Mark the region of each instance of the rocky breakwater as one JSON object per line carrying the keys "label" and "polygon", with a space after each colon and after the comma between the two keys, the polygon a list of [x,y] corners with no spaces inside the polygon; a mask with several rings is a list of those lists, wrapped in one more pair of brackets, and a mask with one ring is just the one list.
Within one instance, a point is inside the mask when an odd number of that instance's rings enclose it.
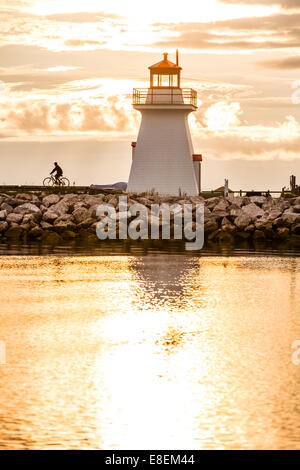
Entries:
{"label": "rocky breakwater", "polygon": [[[0,241],[5,243],[16,242],[28,243],[37,242],[54,245],[64,242],[78,241],[100,243],[96,235],[96,226],[99,220],[96,214],[97,207],[101,204],[112,204],[118,211],[119,203],[119,195],[107,194],[90,195],[86,194],[49,194],[43,193],[37,194],[22,193],[13,195],[0,194]],[[169,203],[174,204],[194,204],[205,203],[205,223],[204,227],[206,243],[226,243],[237,244],[244,241],[286,243],[299,247],[300,241],[300,197],[288,199],[282,198],[277,199],[262,197],[238,197],[232,198],[216,197],[205,199],[201,197],[181,198],[171,198],[151,196],[128,195],[128,206],[139,203],[147,207],[150,213],[151,204]]]}

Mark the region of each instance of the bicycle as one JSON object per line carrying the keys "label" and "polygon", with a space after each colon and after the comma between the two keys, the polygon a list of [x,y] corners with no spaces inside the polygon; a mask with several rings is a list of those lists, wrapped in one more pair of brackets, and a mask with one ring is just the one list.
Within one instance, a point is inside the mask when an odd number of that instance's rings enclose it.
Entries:
{"label": "bicycle", "polygon": [[60,177],[56,179],[55,177],[50,175],[50,177],[45,178],[43,181],[43,186],[51,187],[56,186],[70,186],[70,181],[65,177]]}

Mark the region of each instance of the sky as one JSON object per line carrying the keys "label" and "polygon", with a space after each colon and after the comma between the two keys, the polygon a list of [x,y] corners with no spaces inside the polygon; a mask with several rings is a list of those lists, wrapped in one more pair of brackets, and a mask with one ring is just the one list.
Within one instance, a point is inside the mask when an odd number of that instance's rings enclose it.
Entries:
{"label": "sky", "polygon": [[232,189],[278,190],[289,185],[289,176],[294,173],[300,181],[300,0],[205,0],[178,2],[152,0],[145,10],[145,2],[134,0],[86,1],[72,0],[0,0],[0,184],[39,184],[52,168],[54,160],[59,162],[72,183],[88,185],[127,181],[131,163],[131,141],[136,140],[141,116],[131,107],[131,94],[134,87],[147,87],[149,82],[148,66],[161,60],[163,52],[169,52],[169,59],[175,61],[175,49],[179,49],[183,87],[198,90],[198,110],[190,115],[189,121],[195,152],[203,155],[203,189],[212,189],[221,186],[227,177]]}

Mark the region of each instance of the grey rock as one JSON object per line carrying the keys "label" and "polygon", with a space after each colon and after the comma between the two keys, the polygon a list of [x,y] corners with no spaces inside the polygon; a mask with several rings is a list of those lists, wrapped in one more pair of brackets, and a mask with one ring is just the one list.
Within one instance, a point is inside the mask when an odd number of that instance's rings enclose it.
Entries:
{"label": "grey rock", "polygon": [[264,215],[264,211],[255,204],[253,203],[251,203],[247,205],[242,207],[242,211],[251,218],[251,221],[255,221],[255,219]]}
{"label": "grey rock", "polygon": [[58,217],[57,213],[54,212],[50,210],[43,214],[43,221],[48,222],[50,224],[54,222]]}
{"label": "grey rock", "polygon": [[24,215],[15,213],[11,213],[7,215],[6,221],[10,223],[14,223],[19,224],[22,220]]}
{"label": "grey rock", "polygon": [[51,212],[55,212],[58,216],[61,216],[68,213],[69,207],[67,203],[63,200],[59,202],[58,203],[51,206]]}
{"label": "grey rock", "polygon": [[42,229],[44,230],[53,229],[53,226],[47,222],[43,221],[42,220],[41,225],[40,223]]}
{"label": "grey rock", "polygon": [[50,194],[42,199],[42,204],[46,207],[48,208],[50,206],[56,204],[60,201],[60,196],[56,194]]}
{"label": "grey rock", "polygon": [[294,205],[293,209],[294,213],[300,214],[300,205]]}
{"label": "grey rock", "polygon": [[255,225],[254,223],[256,229],[259,230],[263,229],[268,222],[268,217],[267,219],[264,215],[264,217],[260,218],[255,221]]}
{"label": "grey rock", "polygon": [[295,213],[287,212],[286,212],[281,216],[282,224],[283,226],[288,227],[289,227],[293,224],[295,224],[300,223],[300,215]]}
{"label": "grey rock", "polygon": [[13,212],[13,207],[5,202],[1,204],[1,210],[5,210],[7,213],[8,214],[12,212]]}
{"label": "grey rock", "polygon": [[14,211],[17,214],[24,214],[22,215],[29,214],[34,214],[41,215],[41,212],[39,208],[35,205],[31,203],[25,203],[15,208]]}
{"label": "grey rock", "polygon": [[0,221],[0,233],[1,233],[5,232],[8,228],[8,223],[5,221]]}
{"label": "grey rock", "polygon": [[33,227],[29,232],[29,237],[35,239],[42,237],[42,236],[44,232],[42,228],[37,226],[35,227]]}
{"label": "grey rock", "polygon": [[77,229],[76,225],[72,222],[68,220],[61,220],[59,221],[55,221],[54,226],[54,230],[59,232],[61,233],[67,230],[74,231],[78,230]]}
{"label": "grey rock", "polygon": [[25,193],[21,193],[17,195],[17,198],[21,200],[23,200],[22,204],[23,203],[25,202],[23,201],[32,201],[32,195],[30,194]]}
{"label": "grey rock", "polygon": [[219,203],[220,199],[219,197],[213,197],[211,198],[210,198],[206,200],[205,199],[205,204],[208,209],[213,210],[214,207]]}
{"label": "grey rock", "polygon": [[78,229],[83,229],[81,228],[85,229],[89,227],[93,224],[94,224],[95,220],[93,218],[89,218],[87,219],[86,219],[82,222],[77,225]]}
{"label": "grey rock", "polygon": [[252,203],[254,203],[260,207],[262,207],[264,203],[265,204],[267,200],[266,197],[262,196],[254,196],[250,197],[251,204]]}
{"label": "grey rock", "polygon": [[234,222],[237,227],[242,230],[243,229],[245,229],[252,221],[252,217],[245,213],[242,214],[236,218]]}
{"label": "grey rock", "polygon": [[238,205],[232,204],[229,208],[229,213],[231,217],[237,217],[241,215],[243,213],[241,207]]}
{"label": "grey rock", "polygon": [[204,229],[205,233],[211,233],[219,229],[216,219],[212,218],[206,221],[205,220]]}
{"label": "grey rock", "polygon": [[73,216],[76,222],[76,223],[80,223],[89,218],[90,216],[90,215],[89,211],[85,208],[78,208],[73,212]]}
{"label": "grey rock", "polygon": [[0,221],[5,220],[8,214],[6,210],[1,210],[0,213]]}
{"label": "grey rock", "polygon": [[269,212],[268,217],[267,217],[269,221],[272,221],[278,218],[282,215],[282,211],[278,209],[275,208],[273,209]]}

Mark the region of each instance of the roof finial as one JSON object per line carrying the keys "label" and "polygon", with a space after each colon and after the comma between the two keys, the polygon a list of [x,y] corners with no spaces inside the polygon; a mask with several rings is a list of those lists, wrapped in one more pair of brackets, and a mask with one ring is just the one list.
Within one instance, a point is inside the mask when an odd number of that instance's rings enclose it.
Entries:
{"label": "roof finial", "polygon": [[167,61],[168,53],[164,53],[163,56],[164,54],[164,60]]}
{"label": "roof finial", "polygon": [[179,53],[177,48],[176,50],[176,64],[178,67],[179,63]]}

